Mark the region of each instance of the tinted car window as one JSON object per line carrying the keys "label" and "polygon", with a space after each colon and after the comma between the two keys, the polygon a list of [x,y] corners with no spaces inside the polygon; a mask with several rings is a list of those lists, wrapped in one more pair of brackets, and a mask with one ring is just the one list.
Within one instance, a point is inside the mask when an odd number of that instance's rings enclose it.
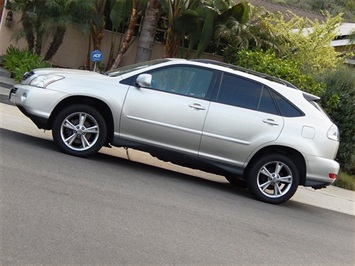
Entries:
{"label": "tinted car window", "polygon": [[217,99],[218,102],[239,107],[257,110],[259,102],[260,97],[262,92],[262,85],[259,84],[246,79],[241,78],[237,76],[226,74],[224,74],[222,80],[219,93]]}
{"label": "tinted car window", "polygon": [[275,103],[269,90],[267,87],[263,86],[262,91],[262,93],[259,105],[257,110],[263,112],[269,113],[277,115],[278,113]]}
{"label": "tinted car window", "polygon": [[214,75],[214,71],[206,69],[188,66],[176,66],[172,67],[154,70],[149,72],[152,76],[152,83],[151,88],[157,90],[170,92],[178,94],[185,95],[198,98],[205,98],[209,88]]}
{"label": "tinted car window", "polygon": [[282,116],[289,117],[293,117],[304,116],[303,112],[302,112],[291,103],[290,102],[279,95],[275,93],[274,92],[274,97],[277,103],[279,109]]}
{"label": "tinted car window", "polygon": [[279,113],[274,100],[272,94],[269,89],[265,86],[256,82],[240,77],[228,74],[224,74],[222,80],[220,90],[218,94],[217,101],[222,103],[235,106],[259,111],[272,114],[279,115]]}

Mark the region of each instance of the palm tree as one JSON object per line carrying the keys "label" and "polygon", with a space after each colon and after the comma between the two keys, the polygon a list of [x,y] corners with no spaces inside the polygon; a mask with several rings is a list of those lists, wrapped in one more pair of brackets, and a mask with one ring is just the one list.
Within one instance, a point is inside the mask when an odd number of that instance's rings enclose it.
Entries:
{"label": "palm tree", "polygon": [[[110,51],[109,53],[108,62],[106,66],[106,70],[107,70],[111,69],[112,65],[114,62],[114,53],[116,46],[117,35],[116,33],[120,31],[118,30],[124,29],[124,25],[128,19],[129,19],[133,4],[131,0],[111,0],[110,3],[111,4],[109,17],[112,24],[111,39]],[[122,40],[123,40],[122,34],[119,42],[118,51],[121,49]]]}
{"label": "palm tree", "polygon": [[161,6],[159,0],[149,0],[145,12],[141,33],[139,38],[139,42],[136,55],[135,63],[142,62],[149,60],[151,56],[152,48],[154,43],[157,26],[160,15]]}
{"label": "palm tree", "polygon": [[87,1],[77,0],[34,0],[30,1],[24,0],[14,0],[8,3],[8,9],[15,11],[22,12],[21,21],[23,28],[21,32],[17,33],[17,37],[20,38],[24,36],[28,45],[28,50],[39,55],[42,53],[43,39],[45,35],[51,36],[53,38],[45,55],[45,60],[50,60],[54,55],[62,43],[68,25],[88,25],[88,18],[89,10],[92,6],[92,0]]}
{"label": "palm tree", "polygon": [[122,45],[116,58],[112,66],[112,69],[117,68],[122,62],[124,54],[126,53],[131,43],[131,41],[134,35],[134,29],[138,20],[139,12],[145,9],[147,2],[147,0],[133,0],[133,4],[130,18],[127,31],[126,32],[123,41]]}
{"label": "palm tree", "polygon": [[52,28],[53,28],[52,32],[54,32],[52,41],[45,55],[44,60],[51,60],[61,45],[63,41],[68,25],[74,25],[80,29],[83,33],[88,33],[89,25],[89,18],[90,10],[92,7],[93,1],[69,0],[47,0],[45,4],[46,9],[48,13],[48,21]]}
{"label": "palm tree", "polygon": [[222,16],[216,26],[215,38],[225,42],[231,50],[239,50],[259,48],[266,50],[271,48],[272,49],[278,51],[280,46],[279,44],[285,40],[278,37],[274,26],[273,28],[267,19],[271,15],[263,9],[254,7],[248,4],[244,5],[244,11],[242,16]]}
{"label": "palm tree", "polygon": [[196,53],[196,57],[200,57],[210,43],[213,39],[217,24],[227,21],[229,19],[233,19],[237,21],[244,22],[248,19],[251,7],[248,3],[244,2],[237,4],[232,0],[206,0],[202,1],[194,0],[162,0],[163,5],[163,9],[166,13],[167,19],[167,37],[165,49],[165,57],[174,57],[177,55],[179,47],[183,45],[185,40],[188,39],[188,46],[186,58],[188,57],[194,47],[197,47]]}
{"label": "palm tree", "polygon": [[36,25],[37,16],[36,15],[34,11],[36,6],[37,6],[37,2],[35,1],[19,0],[15,0],[7,3],[7,8],[15,12],[17,12],[15,11],[21,12],[21,21],[23,28],[23,29],[16,33],[15,32],[16,40],[17,40],[23,37],[25,37],[28,47],[27,47],[29,51],[33,51],[35,47],[35,41],[36,43],[34,25]]}
{"label": "palm tree", "polygon": [[93,49],[96,50],[100,50],[105,28],[105,17],[104,15],[106,0],[95,0],[94,6],[92,10],[91,17],[91,36],[93,43]]}
{"label": "palm tree", "polygon": [[184,17],[191,17],[191,11],[195,10],[203,3],[199,0],[161,0],[162,9],[163,9],[167,17],[167,24],[165,50],[165,57],[177,57],[178,51],[187,29],[186,30],[187,23],[182,23]]}
{"label": "palm tree", "polygon": [[221,0],[217,1],[211,0],[207,0],[204,5],[199,8],[198,11],[200,19],[199,20],[198,32],[190,34],[191,39],[198,43],[196,54],[196,57],[200,57],[207,47],[210,44],[214,37],[216,29],[216,24],[217,24],[230,18],[232,18],[240,20],[244,20],[247,15],[249,11],[249,6],[246,2],[242,2],[236,5],[234,0]]}

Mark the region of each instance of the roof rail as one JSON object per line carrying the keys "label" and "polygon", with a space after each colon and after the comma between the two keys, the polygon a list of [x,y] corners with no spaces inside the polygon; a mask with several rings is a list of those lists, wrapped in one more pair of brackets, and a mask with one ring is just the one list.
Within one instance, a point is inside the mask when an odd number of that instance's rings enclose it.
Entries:
{"label": "roof rail", "polygon": [[202,62],[200,63],[212,64],[229,68],[233,70],[235,70],[254,75],[275,82],[279,83],[291,88],[299,90],[296,86],[289,82],[280,78],[275,77],[267,74],[252,70],[238,66],[226,63],[213,60],[209,59],[192,59],[189,61]]}

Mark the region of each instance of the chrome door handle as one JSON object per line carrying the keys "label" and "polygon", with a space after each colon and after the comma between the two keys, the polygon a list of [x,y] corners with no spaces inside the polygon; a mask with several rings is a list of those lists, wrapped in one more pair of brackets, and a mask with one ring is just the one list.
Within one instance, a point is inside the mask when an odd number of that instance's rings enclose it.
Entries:
{"label": "chrome door handle", "polygon": [[207,109],[199,104],[195,103],[193,104],[188,105],[189,107],[197,110],[205,110]]}
{"label": "chrome door handle", "polygon": [[275,125],[275,126],[279,125],[279,123],[272,119],[264,119],[262,120],[265,124],[266,123],[270,125]]}

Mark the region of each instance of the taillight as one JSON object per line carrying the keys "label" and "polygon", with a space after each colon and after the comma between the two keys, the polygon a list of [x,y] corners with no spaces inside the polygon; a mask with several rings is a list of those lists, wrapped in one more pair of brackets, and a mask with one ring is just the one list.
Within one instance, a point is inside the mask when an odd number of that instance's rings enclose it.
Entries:
{"label": "taillight", "polygon": [[327,137],[332,140],[339,141],[339,131],[336,125],[334,123],[330,128],[327,133]]}
{"label": "taillight", "polygon": [[329,178],[332,179],[336,179],[337,178],[337,174],[331,173],[329,173]]}

